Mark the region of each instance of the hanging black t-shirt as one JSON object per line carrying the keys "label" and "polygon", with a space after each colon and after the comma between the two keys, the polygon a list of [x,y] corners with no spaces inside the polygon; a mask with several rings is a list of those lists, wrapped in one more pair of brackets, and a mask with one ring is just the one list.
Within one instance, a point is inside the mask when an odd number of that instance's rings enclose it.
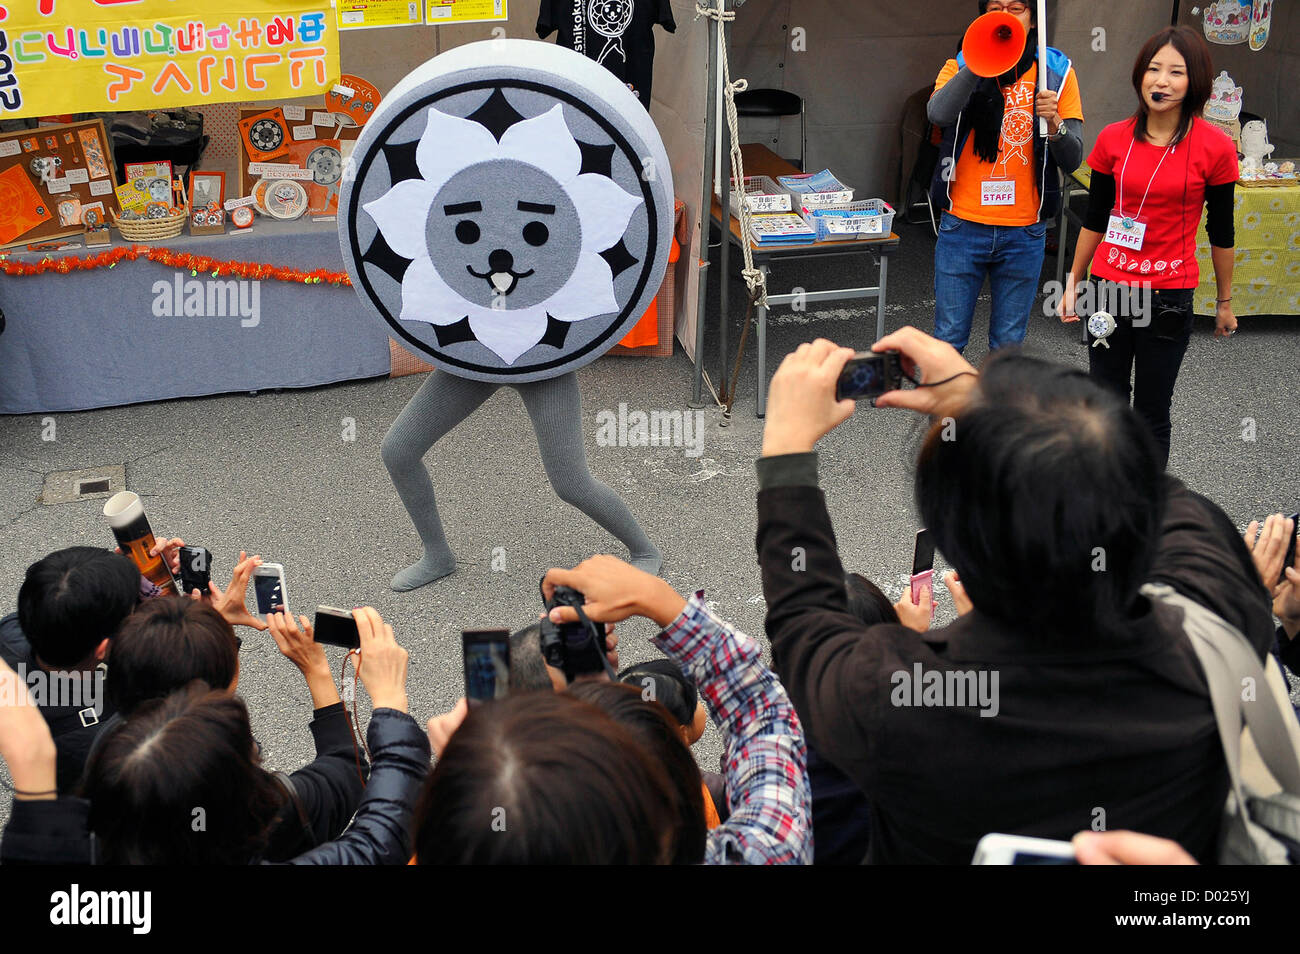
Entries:
{"label": "hanging black t-shirt", "polygon": [[606,67],[636,93],[646,108],[650,106],[655,44],[652,28],[657,24],[669,32],[675,32],[675,24],[669,0],[542,0],[536,32],[543,39],[558,30],[558,43],[585,55]]}

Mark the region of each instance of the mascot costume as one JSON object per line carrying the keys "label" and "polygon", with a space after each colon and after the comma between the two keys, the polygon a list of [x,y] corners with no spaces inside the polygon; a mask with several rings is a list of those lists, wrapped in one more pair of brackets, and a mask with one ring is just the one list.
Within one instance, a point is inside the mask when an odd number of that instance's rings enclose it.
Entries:
{"label": "mascot costume", "polygon": [[628,88],[584,55],[536,41],[494,40],[461,46],[422,65],[395,86],[364,127],[345,173],[338,218],[345,266],[365,307],[385,321],[391,335],[436,365],[382,442],[383,460],[424,546],[423,558],[393,577],[397,591],[411,590],[453,572],[456,562],[443,530],[424,453],[505,384],[518,391],[531,419],[546,472],[556,492],[624,542],[635,565],[658,574],[661,555],[618,495],[589,472],[582,429],[581,400],[575,372],[616,345],[645,312],[664,278],[673,228],[673,190],[666,151],[648,114]]}

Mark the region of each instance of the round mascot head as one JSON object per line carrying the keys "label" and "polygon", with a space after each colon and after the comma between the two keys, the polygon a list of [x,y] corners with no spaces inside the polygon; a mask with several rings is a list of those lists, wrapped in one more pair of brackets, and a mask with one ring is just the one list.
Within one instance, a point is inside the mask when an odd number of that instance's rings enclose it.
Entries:
{"label": "round mascot head", "polygon": [[623,83],[585,56],[551,44],[514,40],[492,40],[460,47],[428,62],[402,80],[378,107],[359,138],[343,177],[338,220],[345,264],[363,304],[386,322],[391,334],[448,372],[483,381],[523,383],[565,374],[595,359],[617,344],[646,311],[665,275],[673,225],[673,191],[667,155],[649,114]]}

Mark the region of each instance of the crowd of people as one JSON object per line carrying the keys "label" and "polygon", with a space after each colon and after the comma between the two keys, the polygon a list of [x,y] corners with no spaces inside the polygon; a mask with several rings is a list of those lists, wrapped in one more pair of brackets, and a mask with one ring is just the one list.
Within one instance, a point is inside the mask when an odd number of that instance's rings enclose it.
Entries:
{"label": "crowd of people", "polygon": [[[361,645],[352,665],[373,706],[362,738],[306,616],[250,614],[244,596],[259,557],[242,554],[227,588],[145,600],[138,569],[125,555],[84,546],[58,550],[29,567],[13,613],[0,622],[0,750],[16,791],[0,849],[3,863],[242,863],[345,864],[528,863],[969,863],[981,836],[996,831],[1076,842],[1078,861],[1212,863],[1229,780],[1205,680],[1177,610],[1139,592],[1145,582],[1165,582],[1241,631],[1263,660],[1271,650],[1290,672],[1300,620],[1300,558],[1283,567],[1294,523],[1274,514],[1242,536],[1219,507],[1166,473],[1150,429],[1115,392],[1078,371],[1012,352],[997,353],[979,373],[950,345],[907,327],[874,346],[899,351],[910,374],[934,385],[884,394],[875,404],[929,415],[933,424],[915,465],[918,509],[954,570],[944,580],[961,615],[951,625],[930,629],[931,592],[892,604],[870,580],[845,570],[818,482],[816,443],[855,411],[834,389],[851,351],[820,339],[787,356],[773,379],[759,472],[757,540],[773,665],[764,664],[758,643],[712,613],[701,591],[683,597],[660,578],[607,555],[545,574],[544,593],[575,589],[591,622],[606,624],[605,649],[617,670],[617,623],[637,615],[655,622],[660,659],[616,673],[569,680],[543,658],[539,624],[512,635],[509,696],[433,716],[422,729],[409,712],[407,652],[374,608],[354,611]],[[263,769],[248,706],[239,693],[239,626],[267,630],[308,684],[315,760],[291,774]],[[899,674],[993,674],[996,699],[922,700],[898,692]],[[691,751],[711,717],[725,746],[718,772],[702,771]],[[82,700],[32,692],[33,674],[89,689]],[[155,551],[175,563],[180,539],[159,541]],[[578,622],[577,608],[557,606],[551,622]]]}

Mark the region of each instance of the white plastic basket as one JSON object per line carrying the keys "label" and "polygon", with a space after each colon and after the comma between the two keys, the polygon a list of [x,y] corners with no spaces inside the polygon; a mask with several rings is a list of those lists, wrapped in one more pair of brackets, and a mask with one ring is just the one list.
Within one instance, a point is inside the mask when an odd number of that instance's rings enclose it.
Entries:
{"label": "white plastic basket", "polygon": [[847,241],[888,237],[891,233],[895,210],[883,199],[871,199],[820,209],[805,209],[805,218],[817,229],[817,241]]}
{"label": "white plastic basket", "polygon": [[743,194],[736,186],[736,181],[732,179],[731,215],[739,218],[740,203],[744,201],[749,207],[750,213],[776,213],[793,211],[792,195],[771,178],[766,176],[751,176],[744,179],[745,186]]}

